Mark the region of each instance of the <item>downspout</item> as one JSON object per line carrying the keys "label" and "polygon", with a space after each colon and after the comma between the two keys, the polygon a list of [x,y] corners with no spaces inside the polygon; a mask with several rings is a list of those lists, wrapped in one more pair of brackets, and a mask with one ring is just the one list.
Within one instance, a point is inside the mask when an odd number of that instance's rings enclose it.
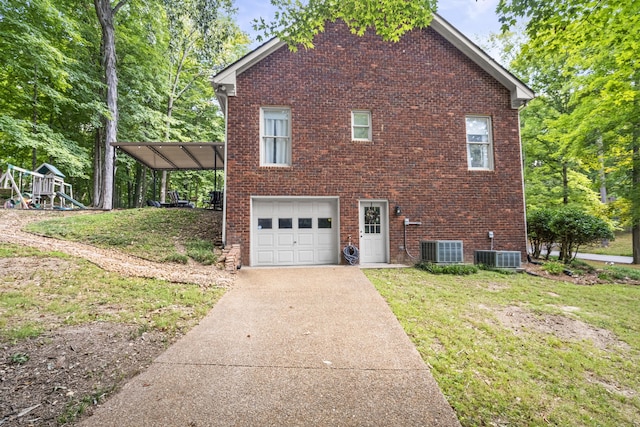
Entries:
{"label": "downspout", "polygon": [[227,151],[228,133],[228,95],[220,90],[216,90],[216,94],[220,100],[223,100],[224,128],[224,175],[223,202],[222,233],[222,247],[225,248],[226,244],[227,204],[227,189],[228,185],[227,174],[227,157],[228,149]]}
{"label": "downspout", "polygon": [[525,245],[526,255],[529,256],[528,226],[527,219],[527,213],[525,181],[524,155],[521,135],[521,131],[520,112],[527,106],[526,101],[518,110],[517,118],[518,132],[518,138],[520,154],[521,182],[522,188],[523,202],[524,224],[525,225],[524,229]]}

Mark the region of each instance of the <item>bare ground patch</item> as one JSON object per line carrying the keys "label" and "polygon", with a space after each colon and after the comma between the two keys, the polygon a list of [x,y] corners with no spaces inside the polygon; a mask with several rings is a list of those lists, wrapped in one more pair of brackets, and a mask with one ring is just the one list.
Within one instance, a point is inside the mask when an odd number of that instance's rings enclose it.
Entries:
{"label": "bare ground patch", "polygon": [[55,426],[60,424],[59,417],[66,415],[73,420],[73,415],[83,403],[89,412],[92,405],[121,385],[125,380],[144,370],[167,346],[167,336],[160,332],[141,332],[139,326],[108,323],[92,323],[79,326],[61,328],[46,333],[39,337],[23,340],[14,345],[6,343],[0,346],[0,426],[20,426],[24,425]]}
{"label": "bare ground patch", "polygon": [[[572,319],[564,316],[547,314],[537,314],[517,306],[512,306],[503,309],[494,311],[496,316],[502,325],[510,329],[515,333],[520,334],[528,330],[546,334],[554,335],[560,339],[567,341],[591,341],[595,347],[604,350],[613,347],[629,348],[627,344],[621,341],[610,331],[592,326],[586,323],[576,319]],[[576,307],[571,307],[569,311],[575,311]]]}
{"label": "bare ground patch", "polygon": [[[142,371],[178,337],[173,334],[156,331],[146,331],[139,326],[116,323],[97,322],[76,326],[63,326],[58,318],[49,320],[46,315],[36,312],[40,322],[47,325],[50,330],[36,338],[24,339],[17,342],[0,342],[0,426],[46,426],[73,425],[91,413],[94,404],[116,391],[130,378]],[[58,240],[35,235],[22,231],[22,227],[29,222],[70,215],[87,215],[90,211],[69,213],[42,211],[0,210],[0,243],[10,243],[31,247],[45,251],[57,251],[88,260],[102,269],[130,277],[151,277],[173,282],[192,283],[205,288],[213,286],[229,287],[233,280],[231,275],[213,266],[169,265],[152,262],[113,250],[103,249],[80,243]],[[27,257],[0,258],[0,292],[17,291],[24,287],[38,285],[41,280],[49,281],[67,274],[78,266],[73,261],[54,257]],[[216,215],[211,215],[206,226],[217,227],[220,222]],[[202,223],[193,226],[194,235],[202,231]],[[119,309],[105,306],[102,310]]]}

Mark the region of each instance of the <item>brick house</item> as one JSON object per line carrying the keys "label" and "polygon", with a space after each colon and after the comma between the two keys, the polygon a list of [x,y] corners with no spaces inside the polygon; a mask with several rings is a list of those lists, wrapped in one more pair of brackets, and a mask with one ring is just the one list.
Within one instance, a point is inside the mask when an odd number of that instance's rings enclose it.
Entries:
{"label": "brick house", "polygon": [[411,31],[396,43],[386,43],[371,31],[360,37],[351,34],[342,22],[331,23],[314,40],[315,49],[291,52],[283,42],[273,39],[214,76],[213,83],[226,119],[226,185],[223,240],[227,245],[240,244],[243,263],[251,266],[331,264],[344,263],[342,250],[351,241],[359,250],[359,263],[409,263],[420,254],[422,241],[462,240],[465,262],[472,262],[474,250],[494,249],[526,252],[526,240],[521,149],[519,130],[519,110],[535,94],[438,15],[428,29]]}

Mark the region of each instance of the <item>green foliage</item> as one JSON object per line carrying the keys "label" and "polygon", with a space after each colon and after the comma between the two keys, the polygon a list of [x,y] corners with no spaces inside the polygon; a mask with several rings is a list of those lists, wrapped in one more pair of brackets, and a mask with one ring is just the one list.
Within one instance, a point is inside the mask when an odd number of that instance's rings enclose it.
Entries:
{"label": "green foliage", "polygon": [[279,8],[274,20],[268,23],[262,18],[254,23],[254,28],[265,33],[266,37],[278,37],[287,43],[292,50],[297,50],[299,45],[312,49],[314,36],[323,31],[326,22],[340,20],[346,22],[353,34],[363,35],[367,29],[374,29],[383,40],[390,41],[398,41],[403,34],[414,28],[423,28],[428,26],[437,7],[437,2],[432,0],[311,0],[305,3],[286,0],[271,0],[272,4]]}
{"label": "green foliage", "polygon": [[[88,205],[93,197],[95,142],[104,138],[104,119],[109,113],[103,101],[104,87],[101,63],[101,33],[94,4],[69,0],[0,1],[0,155],[0,168],[9,163],[29,170],[46,161],[57,166],[74,187],[74,197]],[[116,45],[118,56],[119,119],[118,140],[129,141],[195,140],[220,141],[223,137],[223,121],[208,79],[213,71],[236,59],[246,51],[247,38],[232,20],[233,11],[231,0],[147,0],[111,3],[123,4],[116,15]],[[152,173],[145,173],[127,156],[118,156],[117,166],[115,206],[136,206],[153,195]],[[170,94],[174,99],[171,118],[167,116]],[[184,37],[173,37],[180,32]]]}
{"label": "green foliage", "polygon": [[600,241],[614,239],[613,227],[606,221],[593,215],[589,214],[578,208],[570,207],[565,207],[557,209],[542,209],[529,213],[527,220],[530,240],[534,257],[539,257],[541,248],[545,247],[547,260],[554,242],[560,245],[560,255],[559,259],[568,264],[573,260],[580,247]]}
{"label": "green foliage", "polygon": [[544,208],[529,212],[527,215],[527,224],[528,236],[532,250],[532,256],[539,259],[542,249],[546,248],[547,260],[556,237],[555,234],[551,228],[551,223],[555,212],[552,209]]}
{"label": "green foliage", "polygon": [[556,236],[556,240],[560,245],[560,259],[566,263],[570,263],[581,246],[605,239],[615,239],[611,225],[597,217],[588,214],[577,208],[563,208],[556,212],[551,221],[550,228]]}
{"label": "green foliage", "polygon": [[[525,165],[549,165],[549,172],[559,173],[558,165],[570,168],[590,178],[592,189],[606,188],[608,195],[619,201],[610,215],[616,215],[623,225],[631,226],[640,237],[640,131],[637,126],[640,115],[640,68],[637,60],[640,35],[640,17],[637,0],[622,0],[615,2],[565,0],[501,0],[498,7],[505,28],[511,27],[519,19],[526,21],[527,42],[522,46],[520,54],[514,65],[541,94],[540,101],[547,109],[530,123],[526,111],[523,115],[523,139],[525,146]],[[547,158],[536,158],[526,153],[532,140],[544,151],[544,144],[548,144]],[[633,242],[634,263],[640,263],[640,238]],[[540,190],[545,184],[544,178],[537,175],[536,181]],[[538,137],[525,136],[524,130],[530,125],[532,136],[538,133]],[[582,200],[572,200],[592,211]],[[550,189],[558,188],[555,184],[546,181]]]}
{"label": "green foliage", "polygon": [[18,352],[11,355],[9,359],[11,363],[20,365],[25,364],[28,360],[29,362],[30,356],[26,353]]}
{"label": "green foliage", "polygon": [[565,266],[563,263],[555,261],[549,261],[551,262],[546,262],[542,267],[543,270],[553,275],[559,275],[564,272]]}
{"label": "green foliage", "polygon": [[434,274],[459,275],[468,275],[477,273],[479,269],[476,265],[462,264],[438,264],[427,262],[421,262],[416,264],[416,268]]}

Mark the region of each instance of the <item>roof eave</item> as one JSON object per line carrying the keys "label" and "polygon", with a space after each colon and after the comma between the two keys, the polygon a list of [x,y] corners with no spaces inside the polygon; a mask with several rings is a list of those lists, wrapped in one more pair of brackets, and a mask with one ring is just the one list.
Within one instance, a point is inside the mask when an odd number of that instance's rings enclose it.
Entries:
{"label": "roof eave", "polygon": [[237,90],[236,80],[237,76],[269,55],[287,44],[279,39],[274,38],[264,44],[221,71],[212,78],[212,83],[218,97],[236,96]]}
{"label": "roof eave", "polygon": [[519,108],[535,97],[535,93],[525,84],[494,60],[479,47],[475,44],[443,18],[435,14],[430,26],[443,37],[472,60],[485,71],[493,77],[511,92],[511,107],[515,109]]}
{"label": "roof eave", "polygon": [[[520,80],[500,65],[469,39],[439,15],[434,14],[430,27],[432,28],[494,78],[511,92],[511,107],[515,109],[519,108],[535,97],[534,92]],[[275,38],[269,41],[229,66],[212,78],[212,83],[219,100],[223,102],[222,98],[229,96],[236,96],[237,92],[236,78],[240,74],[287,44],[279,39]]]}

